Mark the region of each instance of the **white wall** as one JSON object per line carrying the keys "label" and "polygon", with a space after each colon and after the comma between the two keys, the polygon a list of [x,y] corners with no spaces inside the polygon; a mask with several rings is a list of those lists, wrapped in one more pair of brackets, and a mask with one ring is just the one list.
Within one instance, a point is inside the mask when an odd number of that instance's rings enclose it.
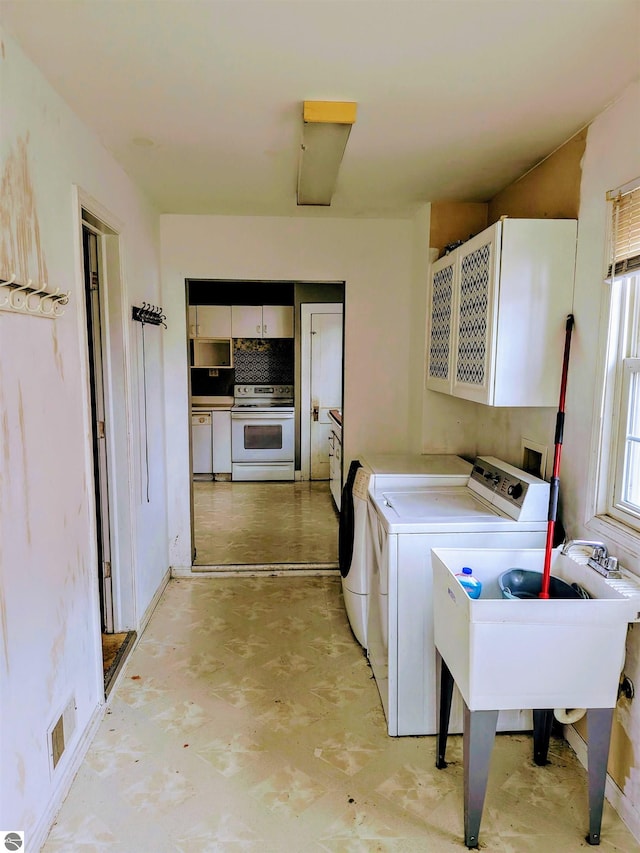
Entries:
{"label": "white wall", "polygon": [[172,321],[167,335],[165,385],[168,461],[170,556],[172,566],[183,567],[191,565],[190,548],[188,433],[189,418],[187,376],[185,301],[185,277],[195,277],[255,280],[345,281],[345,312],[344,465],[363,451],[407,449],[411,439],[409,377],[412,353],[410,335],[415,282],[412,264],[413,229],[411,220],[346,220],[315,218],[161,216],[163,299]]}
{"label": "white wall", "polygon": [[[159,301],[158,218],[120,168],[65,105],[7,35],[0,34],[0,84],[2,92],[2,136],[0,140],[1,217],[0,266],[16,265],[18,273],[72,291],[64,316],[54,320],[0,312],[0,827],[26,830],[29,849],[39,849],[91,725],[104,703],[97,582],[83,286],[80,276],[79,227],[75,183],[101,204],[121,226],[122,271],[125,291],[122,303],[109,305],[108,314],[121,328],[111,328],[114,344],[110,351],[114,396],[124,407],[123,424],[139,425],[139,325],[129,320],[132,303]],[[129,482],[141,468],[139,440],[120,442],[131,454],[118,462],[123,481],[113,483],[117,515],[129,532],[125,550],[136,577],[132,589],[135,629],[167,572],[161,329],[147,329],[148,409],[152,427],[152,491],[149,505],[137,482]],[[77,728],[55,772],[50,776],[47,731],[72,697],[77,705]]]}
{"label": "white wall", "polygon": [[[598,419],[601,390],[599,355],[605,332],[606,316],[603,310],[609,287],[602,282],[606,261],[606,238],[609,207],[606,201],[606,193],[640,176],[640,83],[628,89],[621,99],[597,118],[589,128],[583,166],[579,221],[575,307],[576,327],[572,347],[566,407],[567,413],[562,459],[561,490],[565,523],[570,536],[603,539],[620,562],[640,575],[640,537],[624,537],[612,526],[592,518],[592,470],[596,460],[593,453],[592,436]],[[623,793],[618,805],[619,811],[640,838],[640,703],[637,696],[640,686],[640,632],[637,625],[629,633],[624,671],[636,685],[636,698],[631,702],[623,700],[618,704],[616,718],[621,730],[615,735],[620,745],[616,759],[616,776]]]}

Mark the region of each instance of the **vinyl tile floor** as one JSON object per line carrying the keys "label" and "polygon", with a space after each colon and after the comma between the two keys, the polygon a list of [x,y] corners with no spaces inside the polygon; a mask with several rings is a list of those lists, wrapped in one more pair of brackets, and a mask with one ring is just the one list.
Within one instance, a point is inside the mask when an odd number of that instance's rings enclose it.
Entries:
{"label": "vinyl tile floor", "polygon": [[[447,770],[435,769],[435,737],[388,738],[375,681],[346,620],[338,576],[286,576],[190,578],[170,580],[148,625],[116,682],[107,710],[42,852],[201,853],[248,851],[258,853],[413,851],[463,851],[463,785],[461,736],[450,737]],[[497,735],[480,835],[480,849],[502,853],[585,851],[588,821],[586,773],[564,740],[552,738],[549,766],[534,765],[529,735]],[[630,853],[640,849],[611,806],[605,803],[600,850]]]}
{"label": "vinyl tile floor", "polygon": [[265,564],[298,565],[308,564],[338,566],[338,514],[334,506],[327,481],[283,482],[227,482],[195,481],[193,485],[195,542],[196,552],[195,568]]}

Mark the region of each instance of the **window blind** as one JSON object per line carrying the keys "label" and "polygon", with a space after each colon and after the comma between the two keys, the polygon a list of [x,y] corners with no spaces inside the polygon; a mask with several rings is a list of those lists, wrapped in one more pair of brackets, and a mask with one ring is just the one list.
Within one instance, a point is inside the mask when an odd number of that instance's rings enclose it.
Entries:
{"label": "window blind", "polygon": [[608,278],[640,272],[640,180],[635,182],[633,189],[625,189],[609,195],[613,204],[612,217],[612,259],[608,272]]}

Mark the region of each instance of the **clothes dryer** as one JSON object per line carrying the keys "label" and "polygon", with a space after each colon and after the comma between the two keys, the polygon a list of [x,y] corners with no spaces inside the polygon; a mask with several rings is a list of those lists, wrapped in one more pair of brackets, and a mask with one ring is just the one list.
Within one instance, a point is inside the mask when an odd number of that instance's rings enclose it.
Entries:
{"label": "clothes dryer", "polygon": [[354,636],[363,647],[367,648],[367,621],[371,566],[371,550],[369,542],[368,504],[370,493],[375,490],[422,488],[440,486],[466,485],[472,469],[471,463],[456,455],[395,453],[397,454],[369,454],[351,463],[342,493],[339,529],[339,559],[345,608]]}
{"label": "clothes dryer", "polygon": [[[549,484],[492,457],[478,457],[467,485],[421,489],[374,489],[369,502],[373,566],[367,624],[368,656],[380,695],[390,736],[428,735],[437,733],[436,689],[437,679],[433,626],[431,548],[469,548],[469,566],[473,567],[473,550],[484,548],[545,548],[549,493]],[[498,722],[498,731],[529,730],[532,726],[529,710],[502,712]],[[462,731],[461,705],[459,697],[452,707],[450,731]]]}

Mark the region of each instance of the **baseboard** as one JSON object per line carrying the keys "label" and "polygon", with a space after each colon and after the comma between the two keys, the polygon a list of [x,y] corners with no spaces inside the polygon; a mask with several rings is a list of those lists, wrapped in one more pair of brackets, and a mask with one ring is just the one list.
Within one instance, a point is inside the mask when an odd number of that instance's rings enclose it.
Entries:
{"label": "baseboard", "polygon": [[39,851],[44,844],[58,814],[94,738],[108,706],[106,702],[96,707],[87,725],[81,735],[72,754],[69,758],[54,789],[48,805],[33,830],[25,840],[25,846],[27,850]]}
{"label": "baseboard", "polygon": [[[640,815],[628,798],[611,777],[607,775],[605,791],[606,798],[637,841],[640,842]],[[586,742],[573,726],[564,726],[563,729],[565,738],[574,751],[581,764],[587,769],[588,763],[588,751]]]}
{"label": "baseboard", "polygon": [[246,576],[284,576],[288,575],[305,576],[330,576],[339,573],[338,563],[330,562],[328,563],[281,563],[259,564],[223,564],[194,566],[188,569],[172,570],[172,577],[177,578]]}
{"label": "baseboard", "polygon": [[167,584],[171,578],[172,574],[171,568],[168,568],[163,577],[140,622],[138,632],[138,636],[137,641],[141,637],[152,615],[158,604]]}

